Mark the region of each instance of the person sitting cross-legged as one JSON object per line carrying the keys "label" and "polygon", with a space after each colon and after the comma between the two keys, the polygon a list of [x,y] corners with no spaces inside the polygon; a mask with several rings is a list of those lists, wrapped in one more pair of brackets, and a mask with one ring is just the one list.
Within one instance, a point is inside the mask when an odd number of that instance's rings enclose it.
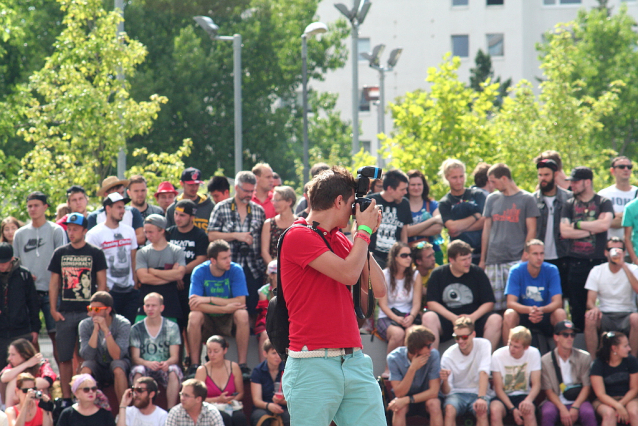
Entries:
{"label": "person sitting cross-legged", "polygon": [[166,388],[167,396],[167,406],[170,410],[177,403],[180,384],[183,374],[179,364],[179,351],[181,339],[178,325],[160,315],[164,309],[164,297],[158,293],[151,292],[144,299],[144,311],[147,316],[132,327],[130,335],[130,352],[132,361],[134,365],[131,370],[129,379],[132,383],[144,375],[154,378],[159,383]]}

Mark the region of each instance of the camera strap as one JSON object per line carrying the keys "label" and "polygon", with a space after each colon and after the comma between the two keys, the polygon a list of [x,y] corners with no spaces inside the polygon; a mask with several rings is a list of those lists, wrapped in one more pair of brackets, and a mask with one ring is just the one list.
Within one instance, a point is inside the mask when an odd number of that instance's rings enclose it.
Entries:
{"label": "camera strap", "polygon": [[368,293],[367,309],[365,313],[361,307],[360,298],[361,289],[362,281],[364,280],[363,275],[361,275],[358,282],[354,285],[353,290],[353,300],[355,312],[359,319],[363,319],[370,318],[374,311],[374,294],[372,289],[370,273],[370,253],[368,250],[367,254],[368,272],[367,288],[368,288],[367,295]]}

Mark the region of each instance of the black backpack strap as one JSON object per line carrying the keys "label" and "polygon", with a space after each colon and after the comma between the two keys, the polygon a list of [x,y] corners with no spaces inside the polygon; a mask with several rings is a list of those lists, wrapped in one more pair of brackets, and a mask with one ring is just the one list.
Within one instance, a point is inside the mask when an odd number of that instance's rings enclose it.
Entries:
{"label": "black backpack strap", "polygon": [[555,370],[559,385],[564,382],[563,381],[561,370],[558,364],[557,359],[555,354],[555,350],[552,350],[551,353],[552,360]]}

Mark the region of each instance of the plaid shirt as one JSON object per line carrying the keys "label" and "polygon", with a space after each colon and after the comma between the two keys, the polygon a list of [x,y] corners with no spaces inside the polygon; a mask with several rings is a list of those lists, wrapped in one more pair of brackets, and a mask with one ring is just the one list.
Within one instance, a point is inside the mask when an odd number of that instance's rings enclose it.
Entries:
{"label": "plaid shirt", "polygon": [[236,208],[234,197],[222,201],[217,204],[211,214],[208,227],[208,232],[212,231],[225,233],[238,232],[250,232],[254,241],[249,247],[247,254],[240,253],[240,247],[245,244],[236,240],[228,242],[231,248],[232,260],[243,267],[248,267],[255,278],[262,276],[265,270],[265,266],[261,254],[261,232],[263,224],[266,218],[265,213],[262,207],[252,201],[247,206],[250,212],[242,224]]}
{"label": "plaid shirt", "polygon": [[202,408],[195,424],[190,416],[183,407],[181,403],[175,406],[169,411],[165,424],[165,426],[224,426],[223,420],[217,408],[211,404],[203,402]]}

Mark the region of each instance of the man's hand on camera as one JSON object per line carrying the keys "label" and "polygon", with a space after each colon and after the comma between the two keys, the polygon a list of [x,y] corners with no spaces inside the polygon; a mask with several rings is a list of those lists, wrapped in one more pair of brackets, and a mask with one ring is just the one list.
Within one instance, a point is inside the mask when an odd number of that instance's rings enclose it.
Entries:
{"label": "man's hand on camera", "polygon": [[356,220],[358,225],[363,225],[375,230],[380,222],[380,211],[376,204],[376,200],[372,199],[370,204],[364,211],[360,211],[360,206],[358,203],[356,206]]}

